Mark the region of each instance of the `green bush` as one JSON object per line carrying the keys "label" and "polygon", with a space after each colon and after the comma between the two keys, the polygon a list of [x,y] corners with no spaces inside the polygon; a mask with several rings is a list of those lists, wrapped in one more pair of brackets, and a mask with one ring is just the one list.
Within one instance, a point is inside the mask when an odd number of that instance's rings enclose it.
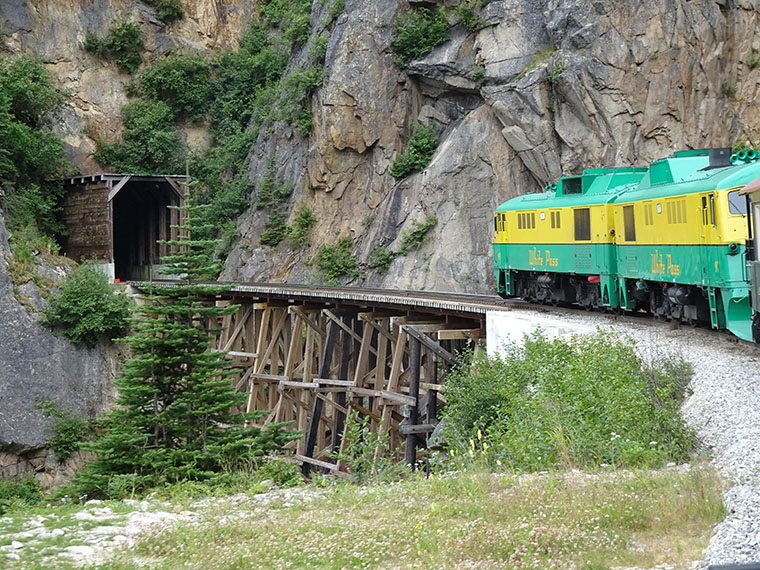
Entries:
{"label": "green bush", "polygon": [[352,278],[359,275],[358,265],[351,251],[353,244],[351,237],[345,236],[338,240],[335,244],[323,244],[318,250],[315,261],[316,266],[321,274],[329,285],[336,285],[341,277],[347,277]]}
{"label": "green bush", "polygon": [[389,267],[396,255],[391,249],[382,245],[374,250],[370,263],[370,267],[376,269],[381,273],[384,273]]}
{"label": "green bush", "polygon": [[753,49],[750,57],[747,63],[748,69],[752,70],[760,66],[760,54],[758,51]]}
{"label": "green bush", "polygon": [[184,116],[193,121],[199,121],[205,116],[209,103],[210,74],[211,70],[209,63],[203,56],[196,54],[172,54],[160,60],[140,73],[138,79],[138,93],[145,98],[165,102],[173,112],[174,118]]}
{"label": "green bush", "polygon": [[311,118],[310,95],[324,82],[324,69],[320,66],[311,66],[296,70],[283,81],[283,94],[280,104],[281,108],[279,118],[296,127],[297,132],[302,136],[307,136],[311,129]]}
{"label": "green bush", "polygon": [[474,32],[488,24],[476,13],[476,8],[480,7],[483,3],[481,0],[462,0],[459,5],[455,7],[452,11],[455,18],[466,27],[469,31]]}
{"label": "green bush", "polygon": [[46,415],[54,418],[53,429],[53,436],[49,443],[58,460],[62,462],[69,458],[72,453],[80,449],[83,441],[87,436],[91,427],[89,422],[77,414],[66,412],[55,407],[53,403],[49,401],[38,402],[38,406],[44,411]]}
{"label": "green bush", "polygon": [[427,214],[424,221],[412,220],[413,229],[410,231],[405,230],[402,234],[402,246],[399,252],[402,255],[407,255],[409,251],[418,247],[423,243],[425,237],[429,231],[437,225],[437,217],[431,214]]}
{"label": "green bush", "polygon": [[130,313],[131,302],[124,294],[115,292],[115,288],[109,282],[107,276],[89,264],[84,264],[73,271],[64,281],[60,293],[49,306],[45,314],[45,323],[52,327],[62,327],[64,335],[75,343],[84,343],[89,346],[93,346],[100,335],[114,336],[125,330]]}
{"label": "green bush", "polygon": [[184,12],[181,0],[145,0],[147,4],[153,5],[156,9],[156,17],[162,22],[167,23],[184,18]]}
{"label": "green bush", "polygon": [[474,65],[472,71],[469,76],[470,79],[475,82],[480,86],[483,86],[485,82],[486,69],[484,65]]}
{"label": "green bush", "polygon": [[109,165],[117,171],[139,173],[170,173],[185,172],[184,147],[179,133],[174,125],[172,111],[165,102],[137,99],[128,103],[122,110],[124,129],[121,141],[109,144],[102,143],[94,156],[99,163]]}
{"label": "green bush", "polygon": [[0,55],[0,156],[0,184],[5,194],[0,196],[0,207],[6,211],[8,226],[14,233],[30,225],[49,236],[62,232],[63,228],[56,216],[59,200],[63,194],[63,185],[59,181],[69,167],[64,157],[62,140],[51,131],[53,114],[61,107],[66,98],[66,94],[55,88],[53,78],[40,61],[24,57],[14,58]]}
{"label": "green bush", "polygon": [[317,219],[312,209],[307,206],[303,205],[296,210],[293,223],[288,229],[287,234],[297,246],[304,246],[308,240],[308,233],[312,226],[316,223]]}
{"label": "green bush", "polygon": [[399,19],[395,27],[394,36],[391,43],[397,65],[404,67],[413,60],[422,58],[435,47],[449,40],[448,32],[449,26],[443,12],[423,8],[403,15]]}
{"label": "green bush", "polygon": [[142,62],[141,53],[144,49],[144,34],[139,25],[124,19],[114,20],[109,28],[105,38],[100,38],[92,32],[87,33],[83,47],[87,51],[96,55],[114,59],[119,69],[129,73],[135,72]]}
{"label": "green bush", "polygon": [[20,479],[16,479],[0,480],[0,517],[11,511],[27,508],[39,504],[43,498],[39,484],[31,475]]}
{"label": "green bush", "polygon": [[403,178],[413,172],[422,170],[428,165],[431,159],[434,154],[439,142],[438,135],[432,127],[422,124],[417,124],[414,128],[413,133],[409,141],[407,151],[400,156],[393,164],[391,168],[391,174],[397,179]]}
{"label": "green bush", "polygon": [[284,206],[294,189],[292,185],[286,184],[276,185],[275,175],[276,165],[274,161],[274,157],[270,157],[267,173],[256,193],[255,205],[257,209],[274,208],[278,208]]}
{"label": "green bush", "polygon": [[345,8],[345,0],[332,0],[329,7],[328,12],[328,24],[336,19],[344,12]]}
{"label": "green bush", "polygon": [[734,98],[737,92],[737,88],[735,84],[727,80],[723,80],[721,83],[720,90],[723,95],[729,98]]}
{"label": "green bush", "polygon": [[368,416],[361,417],[356,410],[352,410],[346,418],[345,445],[341,446],[344,452],[336,452],[332,454],[333,458],[345,464],[349,473],[360,483],[373,482],[385,482],[399,480],[410,473],[409,467],[396,459],[396,451],[391,446],[389,429],[381,425],[375,433],[371,430]]}
{"label": "green bush", "polygon": [[316,39],[312,47],[309,52],[309,59],[313,62],[319,65],[324,65],[327,49],[328,41],[328,37],[324,35],[319,35]]}
{"label": "green bush", "polygon": [[310,12],[302,13],[294,17],[288,28],[283,31],[283,37],[286,42],[291,45],[302,45],[308,38],[311,30],[310,19]]}
{"label": "green bush", "polygon": [[105,56],[106,54],[105,40],[99,37],[96,33],[90,31],[86,33],[85,40],[83,44],[83,49],[87,52],[99,56]]}
{"label": "green bush", "polygon": [[287,228],[284,215],[276,211],[275,213],[271,214],[264,225],[264,230],[260,237],[260,244],[270,246],[274,247],[279,244],[285,237],[287,233]]}
{"label": "green bush", "polygon": [[482,354],[447,378],[445,393],[448,402],[443,415],[448,438],[455,455],[466,458],[482,458],[491,464],[529,471],[562,467],[591,468],[605,464],[624,467],[653,466],[669,461],[684,461],[696,442],[678,412],[691,372],[691,367],[680,358],[666,357],[655,365],[643,362],[638,356],[630,339],[616,339],[601,333],[567,340],[549,340],[539,334],[527,338],[524,346],[510,345],[503,358],[489,358]]}

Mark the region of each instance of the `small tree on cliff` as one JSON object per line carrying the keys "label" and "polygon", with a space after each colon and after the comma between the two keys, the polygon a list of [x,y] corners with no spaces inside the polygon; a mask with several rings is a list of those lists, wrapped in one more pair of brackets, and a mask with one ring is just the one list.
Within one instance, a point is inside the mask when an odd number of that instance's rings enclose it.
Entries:
{"label": "small tree on cliff", "polygon": [[180,227],[180,239],[168,243],[180,252],[165,258],[169,271],[182,279],[176,286],[165,288],[149,287],[145,304],[139,307],[132,327],[133,335],[123,340],[132,348],[132,358],[126,362],[118,384],[118,407],[102,420],[103,434],[88,447],[99,456],[76,476],[75,492],[89,496],[119,497],[137,488],[151,487],[166,481],[204,480],[238,464],[248,464],[277,449],[296,436],[283,430],[283,424],[270,424],[264,428],[246,427],[246,422],[263,416],[232,411],[244,407],[246,395],[235,391],[229,377],[233,371],[221,352],[209,352],[212,338],[221,331],[208,324],[237,310],[238,306],[218,307],[213,298],[225,290],[225,286],[196,284],[194,280],[207,277],[219,268],[210,267],[212,240],[192,240],[193,223],[198,214],[198,206],[183,208],[188,214],[188,224]]}

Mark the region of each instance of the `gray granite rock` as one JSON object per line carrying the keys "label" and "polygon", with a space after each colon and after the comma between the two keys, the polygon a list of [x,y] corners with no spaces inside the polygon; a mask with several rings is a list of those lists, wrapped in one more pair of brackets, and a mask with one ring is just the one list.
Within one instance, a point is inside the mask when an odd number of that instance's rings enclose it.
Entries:
{"label": "gray granite rock", "polygon": [[100,345],[92,349],[75,346],[63,337],[57,337],[39,323],[39,319],[17,301],[10,275],[7,271],[7,258],[11,255],[8,243],[8,234],[0,212],[0,324],[0,436],[0,446],[17,451],[34,448],[44,444],[52,434],[51,421],[36,405],[36,401],[51,401],[59,408],[91,418],[112,404],[114,396],[113,380],[116,370],[115,349]]}

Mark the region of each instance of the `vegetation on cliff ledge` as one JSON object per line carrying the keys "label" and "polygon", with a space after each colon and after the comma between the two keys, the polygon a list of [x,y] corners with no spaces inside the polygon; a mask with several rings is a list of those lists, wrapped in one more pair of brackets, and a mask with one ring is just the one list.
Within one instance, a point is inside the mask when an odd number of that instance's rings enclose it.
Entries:
{"label": "vegetation on cliff ledge", "polygon": [[9,228],[13,231],[28,227],[44,235],[52,236],[64,229],[56,218],[57,204],[63,192],[61,178],[68,167],[63,155],[63,144],[60,138],[52,132],[54,114],[64,103],[67,95],[54,87],[53,77],[38,60],[27,58],[11,58],[0,55],[0,206],[7,215]]}

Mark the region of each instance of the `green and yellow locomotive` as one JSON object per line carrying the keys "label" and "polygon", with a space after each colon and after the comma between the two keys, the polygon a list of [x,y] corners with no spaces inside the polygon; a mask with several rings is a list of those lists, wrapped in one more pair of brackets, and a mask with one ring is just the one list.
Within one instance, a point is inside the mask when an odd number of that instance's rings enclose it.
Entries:
{"label": "green and yellow locomotive", "polygon": [[642,168],[586,169],[581,176],[565,176],[544,193],[521,196],[504,203],[495,211],[493,251],[498,292],[502,297],[521,297],[534,302],[578,304],[585,307],[645,311],[664,318],[691,323],[710,323],[713,328],[726,328],[741,338],[751,340],[751,315],[745,241],[748,236],[746,201],[738,190],[760,176],[760,161],[754,152],[731,155],[729,149],[682,151]]}

